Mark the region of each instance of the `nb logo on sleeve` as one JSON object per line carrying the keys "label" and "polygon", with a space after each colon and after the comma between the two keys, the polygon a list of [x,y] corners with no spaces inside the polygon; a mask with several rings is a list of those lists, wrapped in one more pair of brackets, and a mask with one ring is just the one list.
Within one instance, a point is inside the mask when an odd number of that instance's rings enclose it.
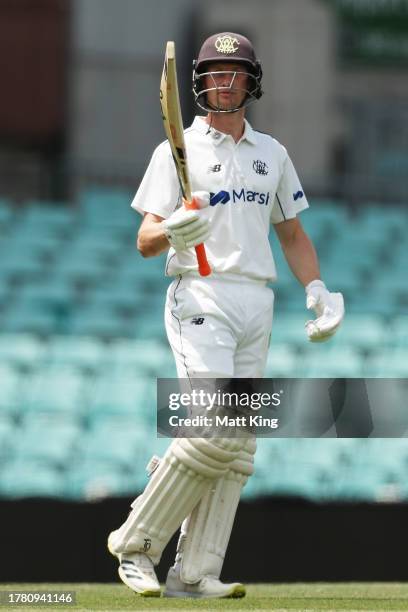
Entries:
{"label": "nb logo on sleeve", "polygon": [[204,317],[195,317],[191,320],[191,324],[198,325],[202,325],[204,323],[205,319]]}
{"label": "nb logo on sleeve", "polygon": [[304,195],[303,191],[300,190],[298,191],[297,192],[293,194],[294,201],[295,201],[303,197]]}

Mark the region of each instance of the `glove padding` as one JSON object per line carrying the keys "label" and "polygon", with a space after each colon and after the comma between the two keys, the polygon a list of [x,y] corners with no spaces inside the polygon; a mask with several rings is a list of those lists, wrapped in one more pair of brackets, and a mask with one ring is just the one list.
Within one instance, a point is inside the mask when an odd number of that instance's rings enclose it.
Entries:
{"label": "glove padding", "polygon": [[314,342],[322,342],[326,341],[335,334],[341,323],[344,317],[344,301],[342,293],[330,293],[327,289],[324,283],[320,280],[314,280],[306,286],[306,307],[315,311],[317,319],[307,321],[305,325],[309,341]]}
{"label": "glove padding", "polygon": [[186,208],[182,207],[176,210],[173,214],[161,223],[166,236],[171,246],[177,251],[182,251],[188,249],[204,242],[210,236],[210,223],[207,217],[200,211],[209,206],[210,196],[208,192],[200,191],[191,193],[199,210],[191,209],[187,210]]}

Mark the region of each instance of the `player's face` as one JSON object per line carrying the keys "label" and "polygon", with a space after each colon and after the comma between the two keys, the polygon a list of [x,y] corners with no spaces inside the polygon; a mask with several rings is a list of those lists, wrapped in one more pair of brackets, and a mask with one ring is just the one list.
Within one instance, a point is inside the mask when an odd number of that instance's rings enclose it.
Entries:
{"label": "player's face", "polygon": [[227,110],[237,108],[241,105],[246,96],[246,90],[248,87],[248,79],[247,68],[240,63],[220,62],[209,64],[204,71],[211,73],[204,76],[204,88],[212,90],[207,92],[207,102],[213,107],[222,110]]}

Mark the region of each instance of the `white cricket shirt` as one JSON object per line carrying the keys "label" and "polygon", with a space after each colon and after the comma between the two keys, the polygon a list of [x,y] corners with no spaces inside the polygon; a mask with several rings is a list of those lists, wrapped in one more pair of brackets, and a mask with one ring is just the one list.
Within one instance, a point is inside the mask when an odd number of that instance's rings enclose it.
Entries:
{"label": "white cricket shirt", "polygon": [[[271,223],[278,223],[294,217],[308,206],[300,181],[285,148],[271,136],[254,130],[246,120],[244,134],[237,144],[231,136],[209,128],[202,117],[196,117],[191,127],[185,130],[187,157],[193,191],[204,190],[211,193],[210,207],[208,212],[211,223],[211,234],[205,245],[208,260],[214,272],[242,275],[249,278],[269,281],[276,279],[276,270],[268,238]],[[181,193],[168,140],[157,146],[131,206],[142,214],[148,212],[167,218],[178,207],[182,205]],[[172,277],[198,268],[194,249],[177,253],[170,247],[166,267],[166,274]]]}

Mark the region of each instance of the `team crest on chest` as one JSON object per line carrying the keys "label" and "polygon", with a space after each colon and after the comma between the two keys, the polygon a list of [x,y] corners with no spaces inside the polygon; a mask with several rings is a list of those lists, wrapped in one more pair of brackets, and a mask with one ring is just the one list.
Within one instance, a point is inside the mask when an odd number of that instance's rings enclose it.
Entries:
{"label": "team crest on chest", "polygon": [[253,168],[256,173],[260,175],[267,175],[269,170],[267,164],[264,162],[260,160],[254,160],[253,163]]}
{"label": "team crest on chest", "polygon": [[217,38],[215,44],[216,50],[220,53],[226,54],[230,54],[234,53],[238,50],[239,42],[236,38],[229,35],[225,35]]}

